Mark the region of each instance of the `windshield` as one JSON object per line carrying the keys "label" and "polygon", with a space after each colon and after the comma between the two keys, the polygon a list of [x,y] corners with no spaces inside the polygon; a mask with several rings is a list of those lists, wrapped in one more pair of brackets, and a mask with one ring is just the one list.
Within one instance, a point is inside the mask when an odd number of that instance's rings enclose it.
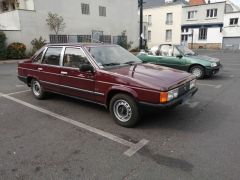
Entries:
{"label": "windshield", "polygon": [[142,61],[132,54],[126,50],[119,46],[100,46],[96,47],[91,47],[90,46],[89,51],[92,56],[96,61],[98,65],[102,68],[110,66],[110,67],[114,66],[125,65],[130,64],[141,63]]}
{"label": "windshield", "polygon": [[186,56],[189,55],[196,55],[196,53],[185,46],[184,46],[178,45],[180,46],[176,46],[177,48],[182,54]]}

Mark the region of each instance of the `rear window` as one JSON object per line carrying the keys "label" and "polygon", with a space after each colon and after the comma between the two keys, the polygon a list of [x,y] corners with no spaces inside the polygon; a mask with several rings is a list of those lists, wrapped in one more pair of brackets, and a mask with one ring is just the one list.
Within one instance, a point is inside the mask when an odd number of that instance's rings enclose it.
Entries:
{"label": "rear window", "polygon": [[60,59],[62,48],[63,47],[51,47],[49,48],[48,48],[45,54],[43,59],[42,64],[57,65],[61,64],[60,63]]}

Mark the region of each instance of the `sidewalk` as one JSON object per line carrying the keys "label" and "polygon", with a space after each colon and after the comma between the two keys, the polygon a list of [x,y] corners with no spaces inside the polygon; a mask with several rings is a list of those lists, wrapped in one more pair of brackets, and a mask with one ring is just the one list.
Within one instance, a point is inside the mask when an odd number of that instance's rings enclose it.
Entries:
{"label": "sidewalk", "polygon": [[25,59],[20,59],[18,60],[0,60],[0,64],[6,64],[17,63],[24,60]]}

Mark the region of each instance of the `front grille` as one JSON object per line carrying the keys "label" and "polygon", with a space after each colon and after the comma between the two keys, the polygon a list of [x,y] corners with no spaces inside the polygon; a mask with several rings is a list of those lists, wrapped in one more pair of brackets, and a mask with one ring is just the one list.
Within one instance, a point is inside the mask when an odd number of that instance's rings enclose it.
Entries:
{"label": "front grille", "polygon": [[181,96],[185,94],[189,91],[190,91],[190,82],[188,82],[184,84],[179,87],[178,96]]}

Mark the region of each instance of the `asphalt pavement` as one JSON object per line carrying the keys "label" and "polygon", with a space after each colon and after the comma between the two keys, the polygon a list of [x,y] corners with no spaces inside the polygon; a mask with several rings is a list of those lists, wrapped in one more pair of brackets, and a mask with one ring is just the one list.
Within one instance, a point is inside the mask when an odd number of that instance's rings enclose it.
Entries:
{"label": "asphalt pavement", "polygon": [[[0,179],[17,179],[21,180],[36,179],[52,180],[71,179],[138,179],[169,179],[173,180],[190,179],[209,179],[214,180],[239,179],[240,173],[239,167],[240,161],[240,82],[240,53],[224,51],[200,51],[199,53],[217,57],[222,60],[223,68],[217,76],[197,81],[199,90],[193,98],[184,104],[171,110],[159,111],[145,111],[141,122],[134,128],[130,129],[121,127],[115,124],[107,110],[100,106],[58,95],[51,94],[46,100],[36,100],[32,95],[28,87],[17,79],[16,62],[0,64]],[[128,155],[129,150],[134,154]]]}

